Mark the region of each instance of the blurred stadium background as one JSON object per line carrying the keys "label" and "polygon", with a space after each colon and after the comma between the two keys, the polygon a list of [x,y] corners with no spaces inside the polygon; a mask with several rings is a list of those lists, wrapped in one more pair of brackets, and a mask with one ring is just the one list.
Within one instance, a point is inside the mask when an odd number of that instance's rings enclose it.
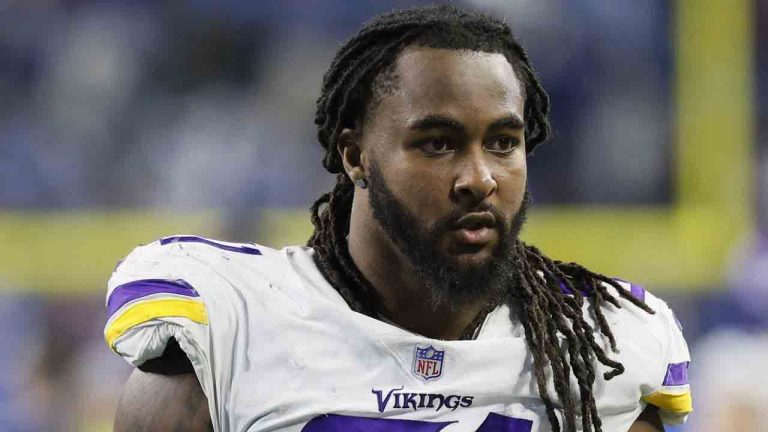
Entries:
{"label": "blurred stadium background", "polygon": [[[164,235],[190,233],[277,246],[305,241],[310,231],[307,206],[333,183],[320,166],[320,148],[314,139],[313,112],[321,77],[336,48],[364,21],[380,11],[422,3],[417,1],[222,0],[216,1],[0,0],[0,159],[0,431],[110,431],[114,408],[130,368],[103,343],[105,283],[116,261],[136,246]],[[597,270],[641,283],[668,300],[677,312],[693,352],[694,422],[685,431],[758,431],[768,400],[768,236],[768,0],[469,0],[457,3],[505,17],[526,46],[552,98],[555,138],[530,159],[530,181],[536,203],[523,236],[556,257],[583,261]]]}

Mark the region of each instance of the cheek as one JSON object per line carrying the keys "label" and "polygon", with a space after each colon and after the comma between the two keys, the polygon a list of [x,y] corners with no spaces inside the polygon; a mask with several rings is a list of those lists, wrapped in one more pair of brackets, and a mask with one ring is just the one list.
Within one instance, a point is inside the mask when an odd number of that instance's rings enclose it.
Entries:
{"label": "cheek", "polygon": [[498,187],[498,193],[501,200],[507,205],[514,207],[516,212],[522,200],[526,189],[527,177],[527,162],[524,154],[512,161],[500,170],[496,178]]}
{"label": "cheek", "polygon": [[527,177],[527,161],[525,153],[520,152],[512,158],[499,167],[497,178],[497,182],[502,182],[513,184],[521,184],[524,188]]}
{"label": "cheek", "polygon": [[434,216],[439,217],[446,211],[445,207],[450,204],[450,195],[451,187],[449,170],[436,164],[419,164],[408,158],[404,157],[392,159],[392,169],[390,173],[390,183],[393,193],[414,215],[430,219]]}

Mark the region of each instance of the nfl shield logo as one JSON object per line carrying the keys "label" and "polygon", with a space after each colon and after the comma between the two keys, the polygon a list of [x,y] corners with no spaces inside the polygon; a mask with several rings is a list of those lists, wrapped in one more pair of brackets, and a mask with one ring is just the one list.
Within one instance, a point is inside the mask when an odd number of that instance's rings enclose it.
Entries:
{"label": "nfl shield logo", "polygon": [[442,375],[443,367],[443,362],[445,355],[445,350],[438,350],[431,346],[423,348],[416,345],[413,366],[413,371],[415,375],[427,381],[438,378]]}

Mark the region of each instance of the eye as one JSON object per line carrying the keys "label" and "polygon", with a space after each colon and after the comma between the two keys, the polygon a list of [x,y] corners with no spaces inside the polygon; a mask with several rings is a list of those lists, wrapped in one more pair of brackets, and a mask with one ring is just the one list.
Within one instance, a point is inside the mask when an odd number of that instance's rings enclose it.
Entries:
{"label": "eye", "polygon": [[519,141],[517,138],[509,136],[500,136],[495,138],[486,145],[486,147],[489,151],[497,153],[504,153],[502,154],[511,153],[519,145]]}
{"label": "eye", "polygon": [[454,151],[454,147],[453,147],[448,139],[444,137],[436,137],[423,140],[419,143],[419,148],[426,153],[432,155],[442,154],[447,153]]}

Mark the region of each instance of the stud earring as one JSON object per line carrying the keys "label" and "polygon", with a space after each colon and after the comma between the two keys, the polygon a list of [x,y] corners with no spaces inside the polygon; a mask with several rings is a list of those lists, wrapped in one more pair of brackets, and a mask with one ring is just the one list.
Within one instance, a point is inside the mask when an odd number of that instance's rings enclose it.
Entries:
{"label": "stud earring", "polygon": [[368,186],[367,182],[364,178],[361,178],[354,180],[354,184],[361,189],[366,189]]}

